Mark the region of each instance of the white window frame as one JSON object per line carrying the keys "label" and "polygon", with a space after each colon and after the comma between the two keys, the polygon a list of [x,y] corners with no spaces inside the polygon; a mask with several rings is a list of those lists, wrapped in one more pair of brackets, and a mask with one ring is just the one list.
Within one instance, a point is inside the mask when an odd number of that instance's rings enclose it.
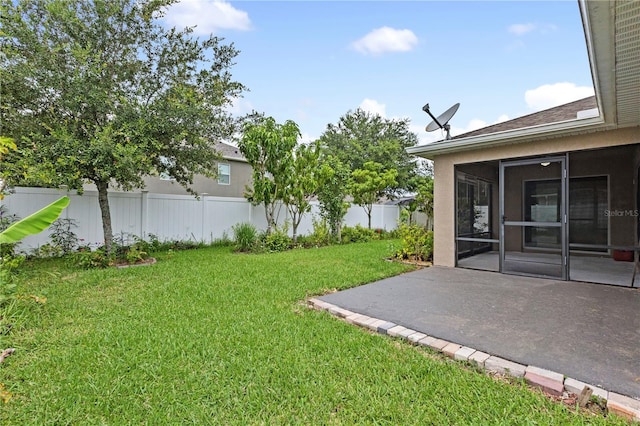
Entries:
{"label": "white window frame", "polygon": [[[220,185],[230,185],[231,173],[231,167],[229,163],[218,163],[218,170],[217,183]],[[226,174],[222,172],[221,168],[225,167],[226,165],[227,170]],[[227,176],[227,181],[221,181],[221,176]]]}

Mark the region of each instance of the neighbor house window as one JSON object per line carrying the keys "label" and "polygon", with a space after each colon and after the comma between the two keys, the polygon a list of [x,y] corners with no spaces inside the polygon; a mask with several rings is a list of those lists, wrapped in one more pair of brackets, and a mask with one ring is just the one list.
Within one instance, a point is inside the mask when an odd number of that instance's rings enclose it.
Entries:
{"label": "neighbor house window", "polygon": [[217,180],[218,184],[225,185],[229,185],[230,183],[230,165],[228,164],[218,164],[218,176]]}

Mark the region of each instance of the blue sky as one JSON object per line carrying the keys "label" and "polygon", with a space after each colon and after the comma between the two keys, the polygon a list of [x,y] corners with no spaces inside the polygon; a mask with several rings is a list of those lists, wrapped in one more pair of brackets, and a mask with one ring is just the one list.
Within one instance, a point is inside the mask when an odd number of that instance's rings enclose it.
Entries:
{"label": "blue sky", "polygon": [[577,1],[350,1],[243,1],[184,0],[170,8],[164,20],[168,26],[196,26],[195,35],[213,34],[233,43],[240,52],[231,71],[234,79],[250,88],[234,105],[234,113],[243,114],[255,109],[282,122],[290,118],[299,124],[305,142],[318,138],[330,123],[337,123],[341,116],[360,107],[388,118],[409,118],[421,143],[442,139],[442,132],[425,133],[424,127],[431,121],[421,108],[427,102],[436,115],[458,102],[462,105],[451,121],[453,135],[593,95],[593,91],[584,34]]}

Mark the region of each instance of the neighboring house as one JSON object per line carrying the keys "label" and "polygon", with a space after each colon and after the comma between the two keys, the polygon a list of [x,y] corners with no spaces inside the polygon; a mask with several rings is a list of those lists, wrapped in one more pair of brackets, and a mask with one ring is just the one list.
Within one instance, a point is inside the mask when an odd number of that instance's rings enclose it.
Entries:
{"label": "neighboring house", "polygon": [[[222,156],[221,160],[217,162],[217,178],[211,178],[201,175],[196,175],[191,188],[200,195],[237,198],[244,198],[246,187],[252,185],[252,169],[237,147],[217,141],[215,148]],[[138,193],[145,191],[151,194],[182,195],[191,195],[183,186],[178,183],[168,174],[144,176],[143,180],[146,187],[129,191],[123,191],[116,187],[110,187],[109,192],[121,192]],[[84,186],[84,191],[97,191],[95,185],[87,182]]]}
{"label": "neighboring house", "polygon": [[464,267],[567,280],[585,281],[630,286],[638,286],[635,264],[627,260],[638,259],[640,232],[640,34],[640,2],[579,1],[595,89],[595,96],[467,133],[454,138],[407,149],[410,153],[434,160],[434,204],[434,261],[436,265]]}
{"label": "neighboring house", "polygon": [[[252,184],[252,169],[238,148],[234,146],[220,142],[217,142],[215,148],[222,156],[222,160],[217,163],[217,178],[210,178],[203,176],[196,176],[192,187],[198,194],[210,196],[243,198],[246,186]],[[146,187],[143,189],[150,193],[161,194],[184,195],[188,195],[188,192],[168,175],[161,175],[159,176],[148,176],[144,178]]]}

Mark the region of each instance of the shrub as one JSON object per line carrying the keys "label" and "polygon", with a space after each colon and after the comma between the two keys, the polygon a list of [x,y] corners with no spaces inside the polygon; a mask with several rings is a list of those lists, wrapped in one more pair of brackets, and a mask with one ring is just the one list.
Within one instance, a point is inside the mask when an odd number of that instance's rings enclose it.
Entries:
{"label": "shrub", "polygon": [[263,238],[264,247],[267,251],[272,252],[279,252],[287,250],[291,248],[292,243],[292,239],[288,235],[288,227],[286,224],[281,228],[275,227],[273,231],[269,234],[265,234]]}
{"label": "shrub", "polygon": [[59,257],[63,256],[62,249],[51,244],[47,243],[32,250],[28,257],[30,258],[34,257],[36,258]]}
{"label": "shrub", "polygon": [[426,231],[424,227],[417,225],[409,225],[404,223],[399,226],[398,231],[401,242],[401,248],[395,253],[396,257],[403,259],[410,259],[424,261],[432,260],[433,250],[433,231]]}
{"label": "shrub", "polygon": [[205,247],[206,245],[204,243],[190,240],[175,240],[175,241],[168,243],[168,249],[181,251],[186,250],[191,250]]}
{"label": "shrub", "polygon": [[72,257],[73,263],[77,266],[84,269],[101,268],[105,268],[112,264],[113,256],[108,256],[102,247],[94,251],[80,251],[73,254]]}
{"label": "shrub", "polygon": [[[130,246],[126,245],[117,244],[114,239],[114,243],[112,244],[111,253],[111,260],[116,261],[124,261],[130,249]],[[101,249],[104,250],[104,248]]]}
{"label": "shrub", "polygon": [[229,237],[226,231],[225,231],[220,238],[214,239],[210,244],[211,247],[225,247],[232,246],[233,242]]}
{"label": "shrub", "polygon": [[376,234],[374,230],[363,227],[359,224],[354,227],[350,227],[346,226],[342,228],[342,242],[345,243],[368,242],[376,238]]}
{"label": "shrub", "polygon": [[125,256],[126,263],[133,264],[141,262],[148,258],[147,252],[141,250],[134,245],[126,251]]}
{"label": "shrub", "polygon": [[141,238],[134,235],[134,243],[133,247],[137,249],[148,253],[168,249],[164,247],[164,244],[159,241],[156,235],[152,234],[148,234],[147,241]]}
{"label": "shrub", "polygon": [[312,246],[324,246],[330,244],[331,235],[331,231],[328,222],[323,218],[318,219],[314,216],[312,219],[313,229],[312,233],[308,236],[304,238],[305,242]]}
{"label": "shrub", "polygon": [[60,219],[53,222],[50,228],[51,231],[50,236],[52,242],[52,246],[60,251],[60,255],[64,255],[72,252],[78,244],[79,240],[73,229],[77,228],[77,224],[75,220],[68,218]]}
{"label": "shrub", "polygon": [[253,249],[258,239],[258,233],[255,226],[253,224],[244,222],[237,224],[232,227],[234,234],[234,238],[235,250],[243,252],[247,252]]}
{"label": "shrub", "polygon": [[385,236],[386,239],[399,239],[400,237],[400,232],[399,228],[397,228],[395,229],[390,231],[386,231]]}
{"label": "shrub", "polygon": [[380,228],[376,228],[372,231],[374,231],[374,239],[378,240],[382,240],[388,238],[390,233],[384,229]]}

